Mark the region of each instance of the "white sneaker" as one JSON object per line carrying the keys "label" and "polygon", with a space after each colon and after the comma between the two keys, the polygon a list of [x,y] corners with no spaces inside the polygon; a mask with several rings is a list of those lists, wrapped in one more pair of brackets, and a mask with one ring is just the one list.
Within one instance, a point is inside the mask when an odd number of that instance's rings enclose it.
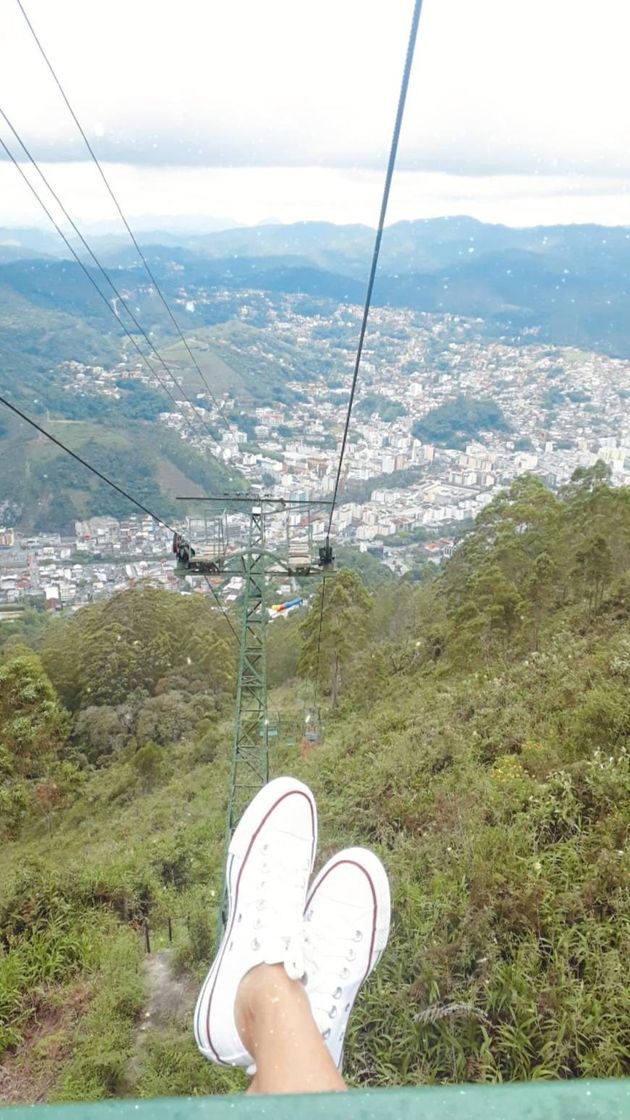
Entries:
{"label": "white sneaker", "polygon": [[317,1026],[338,1069],[342,1066],[344,1041],[349,1015],[360,987],[378,962],[387,943],[390,923],[390,894],[387,874],[380,860],[370,851],[360,848],[350,848],[336,854],[323,868],[312,885],[305,905],[304,926],[306,977],[305,986]]}
{"label": "white sneaker", "polygon": [[291,979],[300,979],[305,974],[302,950],[302,925],[306,893],[316,851],[317,821],[315,802],[309,788],[292,778],[284,777],[271,781],[256,795],[243,814],[229,845],[226,875],[229,907],[226,928],[220,947],[198,997],[194,1018],[194,1035],[200,1051],[210,1060],[220,1064],[253,1068],[253,1059],[244,1046],[236,1028],[234,1010],[237,991],[243,976],[257,965],[282,963]]}

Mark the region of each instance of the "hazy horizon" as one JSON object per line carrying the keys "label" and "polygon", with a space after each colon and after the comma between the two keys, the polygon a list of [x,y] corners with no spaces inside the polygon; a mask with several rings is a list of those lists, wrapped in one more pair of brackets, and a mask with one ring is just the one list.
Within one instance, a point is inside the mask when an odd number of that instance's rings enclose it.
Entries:
{"label": "hazy horizon", "polygon": [[[287,0],[273,0],[263,8],[253,0],[238,0],[220,9],[201,0],[187,0],[174,18],[167,0],[114,0],[86,5],[79,0],[24,0],[25,8],[131,221],[137,224],[192,215],[196,221],[217,219],[246,228],[266,222],[318,221],[376,223],[413,0],[391,0],[386,9],[374,0],[322,0],[316,9]],[[425,0],[390,204],[389,222],[462,214],[515,227],[564,223],[630,224],[630,107],[624,85],[630,9],[624,0],[600,0],[596,21],[586,0],[478,0]],[[0,12],[0,103],[78,222],[114,221],[112,206],[16,4],[6,2]],[[0,156],[0,225],[44,225],[35,202],[12,165]],[[19,148],[4,125],[0,132],[17,158]]]}

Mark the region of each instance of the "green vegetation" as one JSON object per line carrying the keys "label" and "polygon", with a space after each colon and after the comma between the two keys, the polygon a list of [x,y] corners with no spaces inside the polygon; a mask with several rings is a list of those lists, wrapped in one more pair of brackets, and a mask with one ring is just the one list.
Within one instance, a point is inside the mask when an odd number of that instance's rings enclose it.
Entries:
{"label": "green vegetation", "polygon": [[565,393],[556,386],[551,386],[543,395],[541,399],[541,405],[545,410],[550,411],[565,403],[566,398]]}
{"label": "green vegetation", "polygon": [[375,393],[367,393],[358,402],[355,410],[356,414],[360,416],[369,417],[375,413],[385,422],[390,422],[406,414],[406,408],[401,402],[393,400],[381,394]]}
{"label": "green vegetation", "polygon": [[[162,517],[172,518],[187,512],[184,505],[175,501],[177,494],[227,489],[241,478],[236,472],[230,472],[218,461],[191,448],[177,434],[161,429],[157,440],[154,426],[140,422],[118,427],[75,421],[49,421],[46,426],[60,440]],[[103,514],[123,519],[136,511],[126,499],[17,419],[7,424],[8,433],[0,443],[0,501],[20,502],[15,511],[15,521],[23,530],[72,531],[75,520]]]}
{"label": "green vegetation", "polygon": [[355,547],[347,545],[339,545],[334,547],[336,568],[348,568],[357,573],[368,590],[376,593],[380,587],[393,585],[395,578],[391,571],[375,556],[368,551],[364,552]]}
{"label": "green vegetation", "polygon": [[322,681],[331,698],[331,708],[335,710],[345,673],[357,647],[363,645],[366,634],[366,623],[371,607],[371,600],[359,577],[350,569],[342,569],[334,579],[330,580],[302,625],[303,645],[297,665],[297,670],[301,675]]}
{"label": "green vegetation", "polygon": [[499,405],[491,399],[476,399],[460,395],[452,400],[431,410],[423,419],[414,423],[412,431],[414,437],[422,441],[452,448],[463,449],[469,441],[488,431],[508,431],[509,427]]}
{"label": "green vegetation", "polygon": [[223,359],[236,374],[239,382],[243,385],[248,396],[261,404],[268,405],[274,401],[289,403],[297,402],[301,395],[285,385],[288,380],[311,380],[330,371],[330,359],[325,352],[319,353],[313,348],[305,349],[296,345],[292,337],[284,338],[276,333],[240,322],[233,321],[214,328],[208,338],[214,354]]}
{"label": "green vegetation", "polygon": [[363,502],[369,500],[371,493],[377,489],[389,489],[404,488],[416,483],[426,476],[426,469],[422,467],[412,467],[394,471],[366,480],[350,480],[343,485],[340,491],[344,501]]}
{"label": "green vegetation", "polygon": [[[318,602],[304,615],[273,624],[270,637],[271,710],[280,714],[281,738],[273,753],[273,772],[295,772],[315,789],[321,816],[320,861],[348,842],[372,845],[384,860],[392,881],[393,923],[389,948],[357,1004],[348,1040],[346,1072],[355,1085],[618,1076],[629,1073],[627,967],[630,931],[628,831],[630,816],[630,491],[610,487],[602,464],[577,474],[557,497],[526,475],[488,506],[435,579],[418,588],[404,581],[370,595],[349,570],[327,580],[320,681],[326,739],[303,761],[294,744],[312,696]],[[18,742],[16,731],[32,744],[24,773],[2,771],[1,789],[22,782],[28,811],[2,819],[5,839],[0,852],[0,1042],[4,1073],[35,1068],[45,1049],[50,1058],[49,1099],[236,1090],[243,1086],[240,1075],[210,1066],[194,1052],[187,1013],[140,1033],[150,976],[141,966],[140,930],[146,917],[158,941],[167,915],[180,921],[172,962],[194,990],[208,963],[220,883],[230,742],[230,680],[212,674],[231,662],[232,648],[213,652],[202,666],[187,635],[198,626],[198,649],[226,641],[225,626],[205,603],[152,592],[134,592],[22,636],[35,644],[41,663],[12,636],[1,662],[12,700],[0,710],[2,741]],[[159,743],[153,703],[168,696],[173,725]],[[34,791],[60,767],[61,799],[38,799]],[[77,1008],[71,1021],[60,1016],[60,1006]]]}

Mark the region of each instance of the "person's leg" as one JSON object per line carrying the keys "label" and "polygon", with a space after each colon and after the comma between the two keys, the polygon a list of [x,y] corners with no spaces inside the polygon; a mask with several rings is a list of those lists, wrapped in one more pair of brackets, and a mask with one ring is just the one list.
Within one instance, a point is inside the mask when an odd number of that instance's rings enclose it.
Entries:
{"label": "person's leg", "polygon": [[259,1093],[340,1091],[346,1088],[340,1075],[347,1022],[358,990],[384,950],[389,928],[389,889],[384,868],[373,854],[357,848],[343,851],[327,863],[307,893],[317,841],[317,815],[313,794],[301,783],[285,776],[268,783],[247,806],[230,841],[226,872],[228,912],[223,938],[200,992],[194,1014],[193,1029],[198,1048],[207,1059],[222,1065],[243,1067],[256,1075],[248,1091]]}
{"label": "person's leg", "polygon": [[283,965],[259,965],[246,974],[239,986],[235,1010],[235,1018],[240,1037],[256,1063],[257,1071],[247,1093],[304,1093],[342,1090],[346,1088],[315,1023],[303,984],[299,981],[289,979]]}

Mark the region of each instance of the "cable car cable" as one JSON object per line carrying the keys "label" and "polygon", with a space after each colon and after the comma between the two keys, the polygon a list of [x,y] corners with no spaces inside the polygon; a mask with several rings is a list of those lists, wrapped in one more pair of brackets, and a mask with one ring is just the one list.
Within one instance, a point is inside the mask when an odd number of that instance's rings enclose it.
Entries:
{"label": "cable car cable", "polygon": [[[171,533],[176,533],[172,526],[171,526],[148,507],[136,499],[124,489],[53,435],[25,413],[2,396],[0,396],[0,403],[34,428],[40,433],[114,490]],[[238,642],[238,636],[227,613],[210,582],[206,576],[206,581],[227,623]]]}
{"label": "cable car cable", "polygon": [[415,0],[414,8],[395,121],[392,137],[378,222],[373,251],[359,337],[352,378],[350,394],[329,518],[327,538],[330,534],[351,418],[371,303],[376,272],[380,250],[402,123],[412,66],[422,5],[422,0]]}
{"label": "cable car cable", "polygon": [[176,532],[171,526],[141,502],[134,497],[77,453],[73,451],[66,445],[16,406],[11,403],[4,397],[0,395],[0,403],[10,410],[60,448],[96,476],[171,533]]}
{"label": "cable car cable", "polygon": [[204,572],[204,578],[222,613],[237,643],[240,643],[240,638],[229,617],[224,607],[221,603],[218,596],[207,575]]}
{"label": "cable car cable", "polygon": [[[360,331],[354,365],[347,411],[342,439],[326,536],[326,548],[330,546],[330,536],[346,447],[366,332],[385,221],[411,72],[422,5],[422,0],[415,0],[394,126],[393,130],[380,210],[368,280]],[[323,576],[318,631],[315,688],[315,699],[319,689],[321,644],[325,595],[325,575]]]}
{"label": "cable car cable", "polygon": [[[179,384],[175,376],[152,342],[90,247],[38,165],[1,106],[0,114],[17,139],[30,161],[38,172],[42,180],[59,206],[105,279],[161,365],[172,382],[191,407],[195,417],[203,426],[208,435],[212,436],[198,408]],[[0,144],[18,171],[71,253],[75,260],[123,330],[151,373],[163,387],[175,405],[177,411],[186,419],[186,415],[179,403],[167,386],[158,376],[156,371],[128,329],[94,279],[39,194],[2,138],[0,136]]]}
{"label": "cable car cable", "polygon": [[203,373],[146,258],[127,219],[98,158],[76,114],[44,48],[20,0],[16,0],[22,14],[79,132],[124,225],[151,281],[168,314],[170,319],[186,349],[191,360],[205,388],[218,411],[219,416],[228,431],[233,434],[232,427],[224,414]]}

